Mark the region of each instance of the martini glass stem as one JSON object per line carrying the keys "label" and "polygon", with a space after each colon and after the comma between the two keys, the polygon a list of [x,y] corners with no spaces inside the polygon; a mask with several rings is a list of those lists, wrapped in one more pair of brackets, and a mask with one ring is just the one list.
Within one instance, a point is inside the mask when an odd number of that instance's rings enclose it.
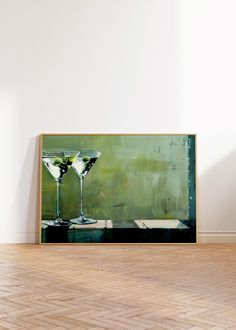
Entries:
{"label": "martini glass stem", "polygon": [[83,178],[81,175],[80,180],[80,214],[83,220],[84,215],[83,210]]}
{"label": "martini glass stem", "polygon": [[61,222],[62,220],[60,214],[60,203],[61,187],[61,183],[58,179],[57,184],[57,191],[56,206],[56,210],[57,220],[56,218],[55,222]]}

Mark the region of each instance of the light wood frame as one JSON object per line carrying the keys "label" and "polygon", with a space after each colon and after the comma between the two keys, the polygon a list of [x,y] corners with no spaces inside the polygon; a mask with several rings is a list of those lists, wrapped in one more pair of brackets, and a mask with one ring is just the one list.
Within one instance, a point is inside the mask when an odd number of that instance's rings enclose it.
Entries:
{"label": "light wood frame", "polygon": [[[164,245],[194,245],[198,244],[198,190],[197,153],[197,133],[42,133],[38,136],[39,140],[39,200],[38,224],[39,232],[39,244],[42,245],[46,244],[53,245],[93,245],[101,245],[136,246],[145,245],[143,246]],[[43,243],[41,240],[41,231],[42,209],[42,155],[43,137],[46,136],[100,136],[98,135],[115,136],[180,136],[189,135],[194,136],[195,144],[195,194],[196,216],[196,241],[192,243],[187,242],[177,243],[168,242],[160,243],[152,242],[154,243],[92,243],[84,243],[80,242],[70,243]]]}

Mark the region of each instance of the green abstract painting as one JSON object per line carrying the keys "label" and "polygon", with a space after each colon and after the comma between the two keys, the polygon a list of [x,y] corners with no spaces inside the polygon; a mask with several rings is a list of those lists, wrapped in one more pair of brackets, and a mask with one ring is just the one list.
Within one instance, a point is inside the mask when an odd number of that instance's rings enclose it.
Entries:
{"label": "green abstract painting", "polygon": [[40,239],[42,243],[179,243],[196,243],[196,193],[195,158],[195,135],[157,135],[119,135],[99,134],[57,135],[43,134],[41,138],[41,158],[40,162],[41,170],[41,228]]}

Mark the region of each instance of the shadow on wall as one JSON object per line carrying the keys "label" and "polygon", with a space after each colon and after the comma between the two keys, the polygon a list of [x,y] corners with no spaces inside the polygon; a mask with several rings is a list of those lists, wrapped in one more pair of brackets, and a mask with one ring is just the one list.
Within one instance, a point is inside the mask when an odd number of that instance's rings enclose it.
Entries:
{"label": "shadow on wall", "polygon": [[27,210],[27,226],[28,224],[29,223],[33,223],[34,231],[34,242],[38,243],[39,241],[39,222],[40,200],[40,187],[39,164],[39,148],[40,140],[39,136],[35,136],[37,137],[31,138],[28,149],[28,154],[32,152],[33,158],[33,168],[31,173],[30,188],[29,200]]}
{"label": "shadow on wall", "polygon": [[207,224],[207,231],[221,231],[222,226],[225,231],[236,231],[236,151],[234,151],[207,171],[199,179],[199,219],[202,219],[199,223],[199,230],[202,231],[206,230],[206,222]]}
{"label": "shadow on wall", "polygon": [[19,176],[19,180],[17,183],[16,193],[12,209],[12,213],[11,218],[16,216],[16,209],[17,211],[17,215],[19,222],[21,219],[20,225],[14,224],[18,229],[16,234],[20,236],[15,239],[19,242],[35,243],[39,241],[38,237],[39,219],[38,215],[39,209],[39,139],[37,136],[30,139],[25,155],[24,159],[22,161],[22,169]]}

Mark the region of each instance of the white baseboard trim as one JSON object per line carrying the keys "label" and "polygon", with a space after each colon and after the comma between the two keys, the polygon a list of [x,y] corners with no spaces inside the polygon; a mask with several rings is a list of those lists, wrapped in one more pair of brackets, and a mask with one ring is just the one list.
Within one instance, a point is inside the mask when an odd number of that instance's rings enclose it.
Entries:
{"label": "white baseboard trim", "polygon": [[39,234],[34,232],[27,233],[23,232],[13,233],[8,232],[6,233],[2,232],[1,234],[0,232],[0,243],[38,243],[39,241]]}
{"label": "white baseboard trim", "polygon": [[[206,232],[199,232],[198,237],[198,242],[201,243],[236,243],[236,231],[230,231],[218,232],[208,231]],[[11,233],[7,232],[9,233],[0,233],[0,243],[38,243],[39,239],[39,234],[34,232],[28,233]]]}
{"label": "white baseboard trim", "polygon": [[236,231],[226,231],[222,232],[218,231],[216,232],[210,231],[208,232],[199,232],[198,235],[198,242],[201,243],[236,243]]}

